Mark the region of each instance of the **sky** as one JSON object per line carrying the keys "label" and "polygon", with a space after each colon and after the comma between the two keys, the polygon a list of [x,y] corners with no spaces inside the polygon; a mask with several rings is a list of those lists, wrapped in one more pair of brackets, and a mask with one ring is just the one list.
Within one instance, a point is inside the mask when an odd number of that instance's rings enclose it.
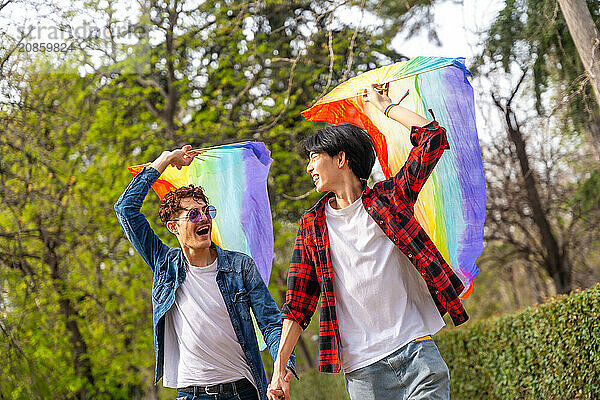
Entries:
{"label": "sky", "polygon": [[[481,43],[488,28],[504,5],[504,0],[438,0],[433,9],[433,23],[436,28],[441,45],[432,42],[427,36],[427,32],[423,31],[409,38],[407,32],[400,30],[391,42],[392,47],[399,53],[412,58],[419,55],[428,56],[465,57],[467,68],[475,56],[481,52]],[[41,27],[46,30],[33,32],[38,36],[43,36],[36,41],[42,41],[52,33],[58,31],[52,17],[52,9],[46,6],[42,6],[36,9],[25,7],[21,4],[12,4],[5,8],[0,16],[0,29],[14,34],[18,26],[25,24]],[[346,21],[356,21],[357,25],[364,27],[378,26],[381,22],[376,16],[366,14],[355,7],[351,8],[347,7],[339,9],[338,16]],[[39,4],[64,4],[66,0],[55,0]],[[480,127],[484,121],[478,109],[477,123]],[[80,24],[79,29],[86,29],[85,24]],[[81,36],[87,36],[87,32],[81,32]],[[52,43],[60,40],[45,40]],[[121,10],[123,14],[128,10]]]}
{"label": "sky", "polygon": [[[442,45],[438,46],[427,38],[426,32],[422,32],[418,35],[407,40],[405,32],[400,31],[392,41],[392,45],[395,50],[409,57],[420,55],[427,56],[464,57],[468,68],[474,57],[482,52],[482,42],[488,29],[504,5],[504,0],[464,0],[460,3],[452,0],[438,2],[434,8],[434,23],[438,28],[437,33]],[[478,79],[471,79],[471,83],[474,88],[476,112],[476,123],[480,140],[488,143],[491,139],[491,132],[502,128],[502,121],[494,114],[489,115],[493,108],[488,98],[489,83]]]}
{"label": "sky", "polygon": [[[481,51],[480,44],[486,31],[504,5],[504,0],[438,0],[433,8],[433,19],[442,46],[438,46],[427,37],[427,32],[423,31],[413,37],[409,37],[406,31],[400,30],[392,40],[391,44],[394,49],[400,53],[411,58],[419,55],[425,56],[464,57],[468,60],[473,57]],[[379,25],[381,21],[375,16],[364,13],[357,7],[342,8],[338,15],[344,20],[357,21],[360,26],[366,27]]]}
{"label": "sky", "polygon": [[[400,31],[392,41],[392,46],[401,53],[411,57],[419,55],[432,55],[452,57],[471,57],[478,52],[478,44],[481,40],[481,32],[485,32],[497,14],[504,4],[504,0],[439,0],[434,7],[434,22],[442,45],[438,46],[430,41],[425,32],[408,39],[406,32]],[[51,8],[42,6],[36,9],[25,7],[17,3],[4,9],[0,18],[0,29],[14,32],[16,24],[25,22],[43,25],[47,29],[54,25],[51,19],[44,18],[41,23],[39,17],[51,13]],[[356,20],[361,25],[374,25],[378,24],[377,18],[363,13],[356,8],[342,8],[340,12],[345,20]],[[65,0],[56,0],[47,3],[60,5]],[[50,30],[37,34],[42,36],[50,34]],[[128,10],[122,10],[125,14]]]}
{"label": "sky", "polygon": [[451,0],[437,3],[434,9],[434,22],[438,29],[438,36],[442,43],[441,48],[430,41],[424,33],[409,39],[405,39],[406,33],[400,32],[392,41],[392,46],[400,52],[410,57],[421,55],[429,56],[462,57],[469,59],[481,51],[482,32],[486,31],[504,5],[504,1],[496,0],[465,0],[460,4]]}

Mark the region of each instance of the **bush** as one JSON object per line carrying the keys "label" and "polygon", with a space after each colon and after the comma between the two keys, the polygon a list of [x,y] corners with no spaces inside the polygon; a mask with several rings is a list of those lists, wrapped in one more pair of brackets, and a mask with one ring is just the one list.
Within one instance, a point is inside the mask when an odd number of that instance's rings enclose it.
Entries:
{"label": "bush", "polygon": [[[436,335],[435,340],[443,357],[450,368],[452,400],[493,399],[600,399],[600,284],[590,290],[577,292],[567,296],[556,297],[541,305],[527,308],[519,312],[472,323],[464,327],[448,330]],[[294,400],[346,400],[350,397],[345,393],[343,374],[323,374],[315,370],[301,374],[301,381],[292,380],[291,395]]]}
{"label": "bush", "polygon": [[452,398],[456,400],[469,399],[600,399],[600,284],[591,289],[552,299],[542,305],[527,308],[517,313],[493,318],[471,324],[465,328],[448,331],[436,336],[436,342],[450,369]]}

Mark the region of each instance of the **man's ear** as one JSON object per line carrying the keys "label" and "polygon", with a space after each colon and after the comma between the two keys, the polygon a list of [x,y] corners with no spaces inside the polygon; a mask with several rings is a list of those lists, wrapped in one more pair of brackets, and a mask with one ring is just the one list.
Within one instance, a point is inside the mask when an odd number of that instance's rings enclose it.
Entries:
{"label": "man's ear", "polygon": [[170,220],[172,221],[168,221],[166,225],[167,228],[172,234],[177,235],[178,233],[178,228],[177,221],[176,221]]}
{"label": "man's ear", "polygon": [[344,165],[348,166],[348,161],[346,157],[346,155],[344,151],[340,151],[338,154],[338,168],[343,168],[344,166]]}

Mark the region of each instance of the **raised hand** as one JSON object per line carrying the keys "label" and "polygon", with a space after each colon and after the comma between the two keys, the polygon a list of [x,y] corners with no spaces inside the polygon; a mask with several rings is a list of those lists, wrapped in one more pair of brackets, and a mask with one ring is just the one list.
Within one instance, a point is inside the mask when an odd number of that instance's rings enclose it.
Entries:
{"label": "raised hand", "polygon": [[172,151],[165,151],[150,165],[162,174],[168,165],[170,165],[179,169],[185,166],[189,166],[192,162],[195,156],[196,156],[202,152],[198,150],[192,150],[192,146],[188,145],[184,145],[181,149],[177,149]]}
{"label": "raised hand", "polygon": [[183,166],[189,166],[192,162],[195,156],[201,153],[197,150],[192,150],[192,146],[186,145],[179,149],[171,151],[170,160],[170,165],[180,170]]}
{"label": "raised hand", "polygon": [[365,89],[364,97],[366,102],[369,102],[376,106],[381,112],[392,102],[389,96],[389,83],[384,84],[372,84],[370,89]]}

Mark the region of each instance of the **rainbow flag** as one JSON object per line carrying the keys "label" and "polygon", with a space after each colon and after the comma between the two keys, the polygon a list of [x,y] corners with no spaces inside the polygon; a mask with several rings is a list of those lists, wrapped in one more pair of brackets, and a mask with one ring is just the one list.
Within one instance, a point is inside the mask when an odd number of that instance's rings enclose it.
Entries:
{"label": "rainbow flag", "polygon": [[[220,146],[208,150],[195,158],[191,165],[180,170],[169,165],[152,187],[160,198],[176,188],[192,184],[202,186],[211,204],[217,208],[217,215],[214,221],[211,239],[222,248],[242,252],[251,256],[255,261],[264,282],[268,285],[272,267],[274,247],[273,227],[267,190],[267,178],[271,162],[270,152],[262,142],[245,142]],[[127,167],[134,177],[148,164]]]}
{"label": "rainbow flag", "polygon": [[466,288],[461,297],[466,297],[473,291],[473,280],[479,271],[475,261],[483,252],[483,235],[486,201],[486,192],[481,152],[476,128],[473,90],[467,77],[471,75],[465,66],[463,58],[417,57],[410,60],[368,71],[339,85],[310,108],[301,113],[307,121],[325,121],[333,124],[352,123],[364,128],[374,140],[379,163],[386,178],[393,176],[400,170],[412,147],[408,130],[399,123],[387,117],[372,104],[364,101],[363,92],[374,83],[389,83],[389,97],[396,103],[408,92],[401,105],[431,120],[427,110],[432,109],[439,124],[446,128],[451,149],[446,150],[421,192],[415,206],[415,215],[444,258],[463,282]]}

